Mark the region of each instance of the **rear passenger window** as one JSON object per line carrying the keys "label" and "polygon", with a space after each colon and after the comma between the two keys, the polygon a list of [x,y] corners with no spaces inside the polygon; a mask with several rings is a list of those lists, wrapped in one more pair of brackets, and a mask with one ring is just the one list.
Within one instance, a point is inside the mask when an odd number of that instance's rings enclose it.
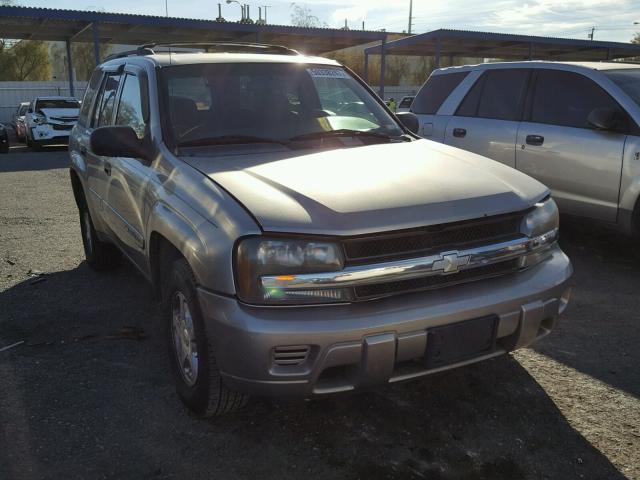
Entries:
{"label": "rear passenger window", "polygon": [[435,114],[447,98],[452,92],[462,81],[468,74],[468,72],[458,72],[449,74],[431,75],[425,84],[417,94],[411,106],[411,112],[418,114]]}
{"label": "rear passenger window", "polygon": [[112,123],[116,97],[121,79],[121,74],[111,74],[106,77],[98,99],[99,103],[97,104],[94,117],[93,126],[98,127],[108,125]]}
{"label": "rear passenger window", "polygon": [[509,69],[507,70],[491,70],[484,73],[476,82],[461,104],[456,112],[456,116],[475,117],[512,121],[519,120],[526,90],[529,71],[524,69]]}
{"label": "rear passenger window", "polygon": [[99,88],[102,78],[102,71],[98,69],[93,72],[84,96],[79,114],[78,121],[81,125],[87,125],[89,120],[91,109],[95,95]]}
{"label": "rear passenger window", "polygon": [[543,70],[538,73],[531,110],[531,122],[542,123],[581,128],[590,128],[587,119],[590,112],[597,108],[607,108],[620,109],[617,103],[600,87],[594,82],[585,76],[571,72],[548,70]]}

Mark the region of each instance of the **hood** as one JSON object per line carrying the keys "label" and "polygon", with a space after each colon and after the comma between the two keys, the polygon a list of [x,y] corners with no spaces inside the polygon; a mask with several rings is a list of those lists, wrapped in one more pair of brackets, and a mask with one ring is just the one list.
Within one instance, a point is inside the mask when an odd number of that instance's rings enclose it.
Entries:
{"label": "hood", "polygon": [[48,118],[55,118],[61,120],[74,120],[78,118],[79,112],[79,108],[43,108],[38,110]]}
{"label": "hood", "polygon": [[247,208],[265,231],[333,235],[353,235],[426,226],[524,210],[549,194],[545,186],[516,170],[478,155],[427,140],[418,140],[414,142],[382,144],[330,150],[239,149],[232,153],[213,153],[211,148],[181,158],[224,188]]}

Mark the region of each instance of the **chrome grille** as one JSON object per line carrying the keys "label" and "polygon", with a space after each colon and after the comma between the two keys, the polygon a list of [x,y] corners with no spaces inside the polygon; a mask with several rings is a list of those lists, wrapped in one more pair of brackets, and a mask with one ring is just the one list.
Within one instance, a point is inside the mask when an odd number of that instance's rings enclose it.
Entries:
{"label": "chrome grille", "polygon": [[400,293],[408,293],[443,288],[455,285],[488,279],[517,271],[519,266],[519,260],[517,259],[461,271],[455,274],[423,277],[414,279],[366,285],[355,287],[355,295],[358,300],[363,300],[388,296]]}

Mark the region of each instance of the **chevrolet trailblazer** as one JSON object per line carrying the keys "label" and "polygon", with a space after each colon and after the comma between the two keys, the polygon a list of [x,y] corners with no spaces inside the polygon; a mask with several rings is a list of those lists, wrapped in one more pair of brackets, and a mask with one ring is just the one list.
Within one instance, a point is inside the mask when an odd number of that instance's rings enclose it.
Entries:
{"label": "chevrolet trailblazer", "polygon": [[109,59],[94,70],[70,141],[71,183],[78,208],[87,263],[97,270],[113,267],[124,255],[149,280],[161,303],[162,320],[179,396],[188,407],[200,415],[219,415],[244,405],[248,394],[312,396],[354,390],[405,380],[487,359],[523,347],[550,332],[567,304],[572,266],[558,245],[558,210],[546,187],[522,173],[485,157],[416,137],[417,122],[413,113],[392,114],[365,83],[335,61],[303,55],[283,47],[241,44],[214,44],[197,49],[166,52],[166,46],[147,45]]}

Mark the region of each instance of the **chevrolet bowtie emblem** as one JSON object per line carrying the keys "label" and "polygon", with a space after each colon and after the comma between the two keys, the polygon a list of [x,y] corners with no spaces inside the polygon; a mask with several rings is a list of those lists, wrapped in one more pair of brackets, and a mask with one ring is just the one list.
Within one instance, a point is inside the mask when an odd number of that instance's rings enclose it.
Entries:
{"label": "chevrolet bowtie emblem", "polygon": [[443,271],[443,273],[455,273],[459,271],[460,267],[464,266],[468,264],[470,260],[470,255],[463,256],[459,256],[457,252],[450,252],[442,255],[442,259],[434,262],[432,268],[435,271]]}

